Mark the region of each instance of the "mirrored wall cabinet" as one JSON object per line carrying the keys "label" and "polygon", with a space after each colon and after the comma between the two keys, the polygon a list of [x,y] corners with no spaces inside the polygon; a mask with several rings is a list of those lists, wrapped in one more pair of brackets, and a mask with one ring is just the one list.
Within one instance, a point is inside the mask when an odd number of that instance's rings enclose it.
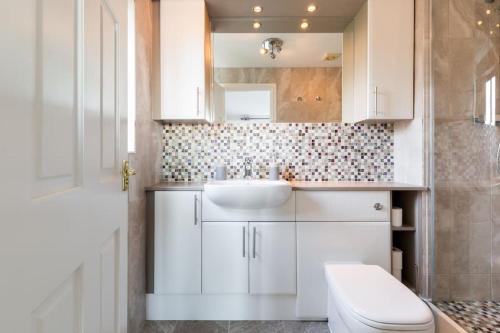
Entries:
{"label": "mirrored wall cabinet", "polygon": [[367,0],[353,20],[345,29],[343,39],[343,72],[342,121],[347,123],[387,121],[413,119],[414,48],[414,0]]}
{"label": "mirrored wall cabinet", "polygon": [[262,15],[249,12],[249,17],[236,20],[230,17],[209,16],[218,14],[211,0],[160,0],[160,10],[155,19],[153,90],[153,118],[165,122],[260,122],[309,123],[342,122],[348,123],[365,122],[382,122],[413,119],[414,0],[358,0],[345,8],[341,19],[326,12],[317,17],[310,16],[306,26],[292,18],[271,15],[261,22]]}

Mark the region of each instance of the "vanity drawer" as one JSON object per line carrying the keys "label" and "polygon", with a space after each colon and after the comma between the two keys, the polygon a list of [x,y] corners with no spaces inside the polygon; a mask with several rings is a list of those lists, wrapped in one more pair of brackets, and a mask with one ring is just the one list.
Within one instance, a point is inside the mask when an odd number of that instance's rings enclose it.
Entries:
{"label": "vanity drawer", "polygon": [[296,191],[296,221],[314,221],[318,222],[325,221],[336,222],[334,221],[349,222],[374,221],[381,222],[390,221],[390,191]]}

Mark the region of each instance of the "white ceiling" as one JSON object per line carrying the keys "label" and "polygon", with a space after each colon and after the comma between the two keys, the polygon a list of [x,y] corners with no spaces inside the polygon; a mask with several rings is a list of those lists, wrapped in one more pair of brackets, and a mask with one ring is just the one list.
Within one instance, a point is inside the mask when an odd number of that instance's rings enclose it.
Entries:
{"label": "white ceiling", "polygon": [[[342,34],[338,33],[213,33],[214,60],[214,66],[217,68],[250,68],[273,67],[341,67],[341,57],[335,61],[326,62],[322,60],[326,53],[342,53]],[[262,41],[271,37],[280,38],[284,41],[283,45],[283,49],[274,60],[267,55],[261,55],[259,52]]]}
{"label": "white ceiling", "polygon": [[[235,33],[252,32],[252,22],[257,19],[262,22],[261,32],[300,32],[298,26],[301,20],[307,18],[310,24],[308,31],[316,33],[321,32],[325,33],[330,32],[343,32],[348,23],[350,22],[366,0],[252,0],[205,0],[212,23],[213,32],[230,32]],[[306,8],[309,3],[313,3],[317,6],[317,10],[313,13],[307,13]],[[251,9],[254,5],[259,5],[263,7],[263,12],[258,14],[253,13]]]}

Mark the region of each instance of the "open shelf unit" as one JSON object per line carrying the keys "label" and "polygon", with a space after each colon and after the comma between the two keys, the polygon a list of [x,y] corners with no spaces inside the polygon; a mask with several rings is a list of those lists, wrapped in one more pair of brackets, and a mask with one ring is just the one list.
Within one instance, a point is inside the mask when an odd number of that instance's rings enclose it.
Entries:
{"label": "open shelf unit", "polygon": [[402,277],[403,283],[418,294],[418,269],[419,241],[418,243],[421,220],[421,213],[422,191],[394,191],[392,194],[392,207],[399,207],[403,209],[403,226],[399,227],[392,227],[392,246],[397,248],[403,251],[403,262]]}

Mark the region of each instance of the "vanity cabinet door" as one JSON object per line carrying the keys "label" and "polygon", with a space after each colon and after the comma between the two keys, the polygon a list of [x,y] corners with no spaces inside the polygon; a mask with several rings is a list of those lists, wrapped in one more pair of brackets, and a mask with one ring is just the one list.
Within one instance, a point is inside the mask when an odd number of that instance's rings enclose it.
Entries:
{"label": "vanity cabinet door", "polygon": [[202,249],[203,264],[202,273],[203,278],[202,287],[204,294],[248,294],[248,222],[203,222],[202,240],[203,244]]}
{"label": "vanity cabinet door", "polygon": [[155,222],[154,239],[154,294],[201,294],[201,191],[157,191],[155,195],[154,217]]}
{"label": "vanity cabinet door", "polygon": [[296,243],[295,222],[253,222],[249,224],[250,240],[250,294],[296,294]]}

